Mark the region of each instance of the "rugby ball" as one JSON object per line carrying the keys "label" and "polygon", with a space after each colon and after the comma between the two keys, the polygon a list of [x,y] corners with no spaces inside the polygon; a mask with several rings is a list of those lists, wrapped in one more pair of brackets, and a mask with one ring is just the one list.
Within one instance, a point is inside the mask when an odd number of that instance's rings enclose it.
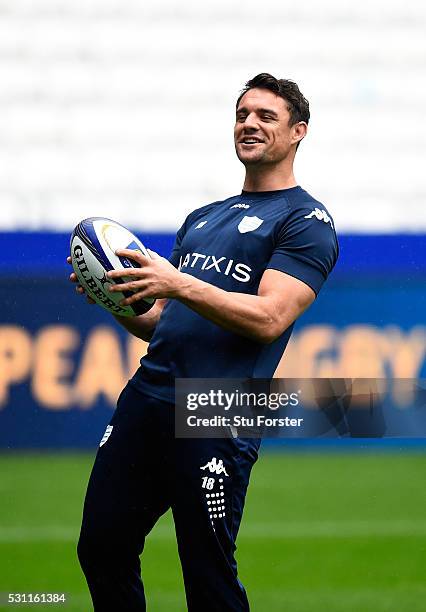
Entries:
{"label": "rugby ball", "polygon": [[[153,306],[155,299],[151,298],[144,298],[133,304],[124,307],[118,303],[123,299],[131,296],[134,292],[109,292],[108,287],[112,284],[118,284],[114,280],[107,278],[107,271],[127,269],[134,267],[141,267],[136,262],[125,257],[120,257],[115,254],[116,249],[134,249],[149,257],[149,253],[139,239],[122,225],[110,219],[98,217],[92,217],[81,221],[74,229],[71,235],[70,243],[71,259],[73,268],[81,285],[89,296],[105,309],[116,315],[129,317],[144,314]],[[125,282],[124,276],[118,283]]]}

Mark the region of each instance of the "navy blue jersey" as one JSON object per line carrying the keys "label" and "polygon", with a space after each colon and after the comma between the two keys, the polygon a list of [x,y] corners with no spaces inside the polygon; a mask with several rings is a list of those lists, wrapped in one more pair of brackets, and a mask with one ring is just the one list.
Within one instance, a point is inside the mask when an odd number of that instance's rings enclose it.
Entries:
{"label": "navy blue jersey", "polygon": [[[305,282],[317,294],[337,260],[338,247],[333,220],[323,205],[297,185],[292,188],[266,192],[245,192],[222,201],[213,203],[196,210],[189,215],[177,234],[170,261],[183,272],[230,292],[256,294],[265,269],[279,270]],[[169,401],[174,399],[174,379],[178,377],[207,378],[267,378],[272,377],[291,335],[293,324],[275,341],[266,345],[226,330],[204,318],[177,300],[171,299],[166,303],[150,343],[147,355],[141,359],[141,365],[132,382],[150,395]]]}

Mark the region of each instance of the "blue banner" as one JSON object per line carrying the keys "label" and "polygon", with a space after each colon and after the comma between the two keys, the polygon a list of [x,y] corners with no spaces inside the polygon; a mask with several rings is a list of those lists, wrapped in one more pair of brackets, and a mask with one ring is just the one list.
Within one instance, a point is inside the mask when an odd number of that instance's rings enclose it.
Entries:
{"label": "blue banner", "polygon": [[[0,448],[63,448],[92,447],[98,443],[111,416],[119,392],[138,366],[139,359],[146,350],[146,344],[123,331],[109,314],[97,306],[90,306],[76,293],[67,278],[71,270],[64,261],[68,252],[68,235],[53,234],[1,234],[2,258],[0,269],[1,314],[0,321]],[[423,236],[345,236],[340,238],[341,256],[338,266],[312,306],[299,320],[284,358],[277,369],[276,376],[296,378],[426,378],[426,253]],[[173,235],[140,235],[148,247],[167,256],[173,243]],[[407,408],[407,400],[395,394],[392,400],[401,412]]]}

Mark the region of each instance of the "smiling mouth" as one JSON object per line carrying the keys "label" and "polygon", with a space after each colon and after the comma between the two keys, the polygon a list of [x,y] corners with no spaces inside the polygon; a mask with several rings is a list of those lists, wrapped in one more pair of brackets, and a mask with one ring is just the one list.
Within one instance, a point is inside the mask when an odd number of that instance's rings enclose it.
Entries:
{"label": "smiling mouth", "polygon": [[263,144],[263,141],[251,138],[245,138],[241,140],[240,139],[239,143],[246,146],[253,146],[259,144]]}

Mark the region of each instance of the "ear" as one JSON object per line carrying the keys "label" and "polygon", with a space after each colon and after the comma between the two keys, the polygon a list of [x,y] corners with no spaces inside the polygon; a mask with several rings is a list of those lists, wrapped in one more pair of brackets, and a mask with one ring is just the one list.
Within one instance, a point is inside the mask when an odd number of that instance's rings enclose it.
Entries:
{"label": "ear", "polygon": [[298,143],[299,142],[305,137],[307,133],[308,127],[307,123],[303,121],[301,121],[292,126],[293,135],[292,133],[292,144]]}

